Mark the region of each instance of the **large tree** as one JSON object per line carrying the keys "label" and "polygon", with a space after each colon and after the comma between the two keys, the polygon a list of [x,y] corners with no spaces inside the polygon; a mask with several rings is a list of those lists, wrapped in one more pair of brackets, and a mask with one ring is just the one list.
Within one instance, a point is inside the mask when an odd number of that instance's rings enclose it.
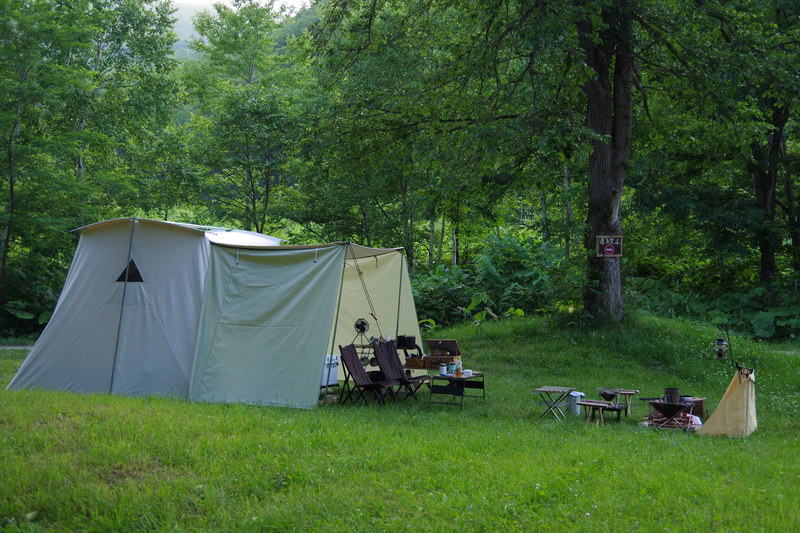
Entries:
{"label": "large tree", "polygon": [[[473,178],[488,206],[513,188],[533,185],[535,163],[545,158],[548,145],[568,147],[588,142],[592,148],[587,171],[589,184],[586,238],[588,277],[584,299],[587,312],[621,318],[623,311],[620,260],[594,257],[596,235],[622,233],[620,206],[629,163],[633,118],[632,90],[636,55],[640,53],[635,25],[647,18],[651,3],[632,0],[613,2],[586,0],[569,5],[557,2],[523,2],[500,0],[491,3],[467,1],[450,3],[410,2],[401,6],[393,2],[331,2],[323,5],[322,20],[316,31],[318,49],[325,50],[326,66],[345,84],[361,79],[364,86],[371,88],[376,78],[357,78],[361,65],[375,63],[385,56],[384,48],[408,48],[418,62],[414,77],[384,97],[378,86],[359,102],[367,108],[374,131],[423,134],[441,144],[464,171],[451,173],[446,180],[452,190]],[[583,110],[576,104],[582,92]],[[584,128],[577,123],[582,115]]]}
{"label": "large tree", "polygon": [[191,46],[201,53],[201,59],[186,68],[190,94],[196,98],[197,110],[190,125],[194,136],[195,158],[206,166],[204,199],[212,217],[233,222],[246,229],[261,232],[275,231],[278,221],[275,205],[294,180],[290,165],[295,150],[294,87],[298,82],[289,66],[276,48],[274,36],[280,14],[274,10],[272,2],[261,3],[256,0],[237,0],[231,5],[215,4],[213,11],[203,12],[196,17],[195,24],[199,37]]}
{"label": "large tree", "polygon": [[581,2],[586,11],[577,21],[578,38],[585,55],[586,65],[592,70],[583,86],[586,103],[586,124],[594,134],[589,162],[589,176],[586,250],[588,254],[588,281],[585,291],[585,308],[589,313],[606,315],[619,319],[623,314],[622,285],[620,257],[598,257],[594,254],[596,238],[601,235],[623,235],[620,208],[629,164],[633,119],[632,92],[636,49],[633,30],[636,0],[619,0],[611,3]]}

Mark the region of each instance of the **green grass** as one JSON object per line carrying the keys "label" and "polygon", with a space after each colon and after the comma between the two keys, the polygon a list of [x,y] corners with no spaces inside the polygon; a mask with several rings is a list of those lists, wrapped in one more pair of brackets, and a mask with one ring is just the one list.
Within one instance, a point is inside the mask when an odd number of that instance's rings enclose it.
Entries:
{"label": "green grass", "polygon": [[12,337],[0,338],[0,346],[6,346],[4,347],[13,346],[19,346],[23,347],[27,346],[31,346],[35,343],[37,336],[35,335],[29,335],[21,337]]}
{"label": "green grass", "polygon": [[[772,347],[735,338],[731,341],[738,362],[756,367],[759,429],[746,439],[715,438],[638,426],[648,409],[635,399],[633,417],[599,427],[585,424],[579,416],[564,422],[537,418],[541,409],[530,390],[538,385],[572,385],[594,397],[597,385],[639,388],[642,396],[659,396],[665,387],[680,387],[682,392],[708,397],[707,407],[713,411],[733,374],[731,360],[714,360],[710,345],[717,333],[712,328],[685,322],[641,317],[595,330],[561,319],[538,318],[486,325],[484,331],[471,325],[435,335],[459,338],[467,367],[487,372],[487,401],[469,399],[463,409],[411,401],[385,407],[345,405],[303,410],[232,405],[196,404],[172,399],[73,394],[43,391],[0,391],[0,531],[601,531],[800,531],[800,473],[797,419],[800,394],[800,355],[791,345]],[[0,350],[0,382],[6,385],[26,354],[21,350]]]}

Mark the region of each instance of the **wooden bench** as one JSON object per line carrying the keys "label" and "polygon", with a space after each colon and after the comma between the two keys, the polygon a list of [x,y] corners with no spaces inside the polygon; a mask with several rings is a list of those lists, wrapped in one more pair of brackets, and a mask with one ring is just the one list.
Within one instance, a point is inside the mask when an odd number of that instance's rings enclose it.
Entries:
{"label": "wooden bench", "polygon": [[607,411],[617,412],[617,421],[620,421],[621,413],[625,409],[625,405],[617,405],[611,402],[596,400],[581,400],[576,402],[576,404],[582,406],[584,410],[585,420],[588,424],[591,418],[596,420],[597,425],[604,424],[604,412]]}

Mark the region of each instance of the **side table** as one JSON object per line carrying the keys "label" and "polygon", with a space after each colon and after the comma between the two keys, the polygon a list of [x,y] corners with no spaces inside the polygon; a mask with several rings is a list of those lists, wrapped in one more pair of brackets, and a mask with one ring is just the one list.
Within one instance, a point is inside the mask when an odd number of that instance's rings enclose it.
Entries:
{"label": "side table", "polygon": [[[457,377],[452,374],[441,374],[431,375],[429,400],[429,404],[440,404],[459,405],[462,410],[464,397],[483,398],[485,401],[485,380],[483,372],[473,372],[473,375],[467,377],[463,376]],[[449,402],[439,397],[441,396],[450,396]],[[475,391],[475,394],[467,394],[469,390]],[[479,390],[480,394],[476,394]]]}

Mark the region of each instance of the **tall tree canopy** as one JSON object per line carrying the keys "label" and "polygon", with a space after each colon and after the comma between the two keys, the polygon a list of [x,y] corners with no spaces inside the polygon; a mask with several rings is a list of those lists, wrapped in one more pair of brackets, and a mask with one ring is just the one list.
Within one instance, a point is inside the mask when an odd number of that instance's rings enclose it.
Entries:
{"label": "tall tree canopy", "polygon": [[[51,276],[62,279],[67,258],[62,253],[64,240],[72,244],[67,230],[115,211],[114,207],[131,198],[132,187],[124,170],[124,146],[134,135],[140,143],[147,142],[146,130],[163,126],[171,108],[172,67],[172,9],[166,0],[79,0],[67,3],[56,0],[10,0],[0,3],[0,51],[5,59],[0,66],[0,122],[5,140],[1,167],[3,206],[0,216],[0,307],[19,320],[46,312],[54,300]],[[30,299],[31,285],[51,292]]]}
{"label": "tall tree canopy", "polygon": [[[425,313],[449,321],[467,307],[482,318],[501,311],[582,308],[589,316],[621,318],[627,305],[667,313],[696,313],[748,327],[763,338],[800,330],[800,210],[796,201],[800,10],[793,1],[595,0],[522,2],[518,0],[321,0],[291,18],[271,1],[243,0],[217,4],[196,16],[193,53],[175,69],[171,4],[160,0],[9,0],[0,3],[1,52],[11,60],[0,65],[0,124],[4,137],[0,226],[0,328],[29,328],[51,308],[74,243],[68,229],[109,216],[139,215],[234,226],[278,235],[294,242],[349,240],[375,246],[405,246]],[[624,234],[624,258],[596,257],[596,237]]]}

